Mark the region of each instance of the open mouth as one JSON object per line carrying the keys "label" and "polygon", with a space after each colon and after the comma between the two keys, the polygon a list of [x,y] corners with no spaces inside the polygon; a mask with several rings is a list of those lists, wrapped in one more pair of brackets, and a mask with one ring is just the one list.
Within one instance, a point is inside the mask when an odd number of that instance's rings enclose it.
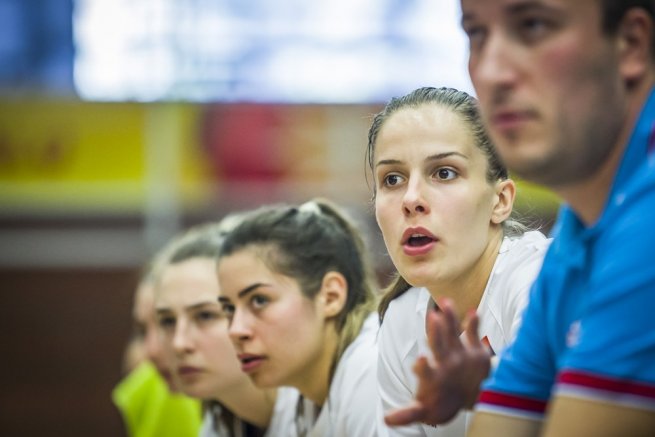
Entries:
{"label": "open mouth", "polygon": [[406,230],[403,236],[402,244],[404,253],[410,256],[418,256],[425,255],[431,251],[439,239],[425,228],[418,228],[410,229],[412,228]]}
{"label": "open mouth", "polygon": [[241,363],[241,369],[245,372],[249,372],[253,371],[259,367],[264,360],[263,356],[252,355],[248,354],[238,354],[238,358]]}
{"label": "open mouth", "polygon": [[419,247],[424,246],[436,240],[428,236],[417,234],[414,235],[410,236],[407,241],[406,244],[411,247]]}
{"label": "open mouth", "polygon": [[247,357],[244,357],[240,358],[241,363],[244,365],[246,365],[259,359],[260,359],[259,357],[251,356]]}

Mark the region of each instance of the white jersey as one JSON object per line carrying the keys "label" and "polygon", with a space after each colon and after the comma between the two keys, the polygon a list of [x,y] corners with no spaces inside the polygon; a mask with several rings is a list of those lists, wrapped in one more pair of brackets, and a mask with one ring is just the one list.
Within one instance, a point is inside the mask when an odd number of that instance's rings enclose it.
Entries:
{"label": "white jersey", "polygon": [[[540,232],[531,231],[516,239],[504,238],[477,311],[480,320],[479,335],[498,355],[513,339],[519,326],[523,309],[527,303],[529,290],[540,269],[544,257],[551,240],[544,237]],[[412,370],[414,364],[419,356],[431,357],[425,327],[427,311],[433,300],[426,288],[412,288],[391,302],[385,314],[379,335],[378,381],[381,401],[379,415],[394,409],[404,407],[412,402],[417,389],[417,379]],[[390,428],[383,424],[377,434],[395,436],[421,436],[462,437],[466,435],[467,422],[472,413],[460,412],[452,421],[445,425],[435,427],[418,423],[407,426]]]}
{"label": "white jersey", "polygon": [[[296,437],[295,416],[295,411],[300,395],[297,389],[290,387],[280,387],[277,389],[276,400],[270,423],[266,430],[265,437]],[[229,437],[233,435],[229,433],[225,424],[221,422],[217,423],[215,418],[220,416],[221,407],[216,404],[205,412],[203,421],[199,436],[202,437]],[[233,426],[235,437],[245,437],[242,421],[235,416]]]}
{"label": "white jersey", "polygon": [[377,314],[371,314],[365,321],[359,334],[353,342],[347,347],[338,363],[330,386],[328,398],[320,410],[318,416],[314,421],[316,409],[312,403],[305,399],[298,411],[299,417],[295,417],[300,427],[308,430],[307,435],[314,437],[331,437],[352,436],[363,437],[376,435],[376,427],[375,423],[379,401],[377,383],[377,337],[379,326]]}

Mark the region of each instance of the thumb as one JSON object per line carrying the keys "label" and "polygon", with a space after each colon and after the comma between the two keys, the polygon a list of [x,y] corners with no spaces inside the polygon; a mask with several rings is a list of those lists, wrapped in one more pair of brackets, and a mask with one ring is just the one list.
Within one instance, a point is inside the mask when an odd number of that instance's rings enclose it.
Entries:
{"label": "thumb", "polygon": [[385,415],[385,423],[389,426],[396,426],[405,425],[420,421],[424,417],[425,413],[424,407],[419,402],[415,401],[406,407],[394,410]]}

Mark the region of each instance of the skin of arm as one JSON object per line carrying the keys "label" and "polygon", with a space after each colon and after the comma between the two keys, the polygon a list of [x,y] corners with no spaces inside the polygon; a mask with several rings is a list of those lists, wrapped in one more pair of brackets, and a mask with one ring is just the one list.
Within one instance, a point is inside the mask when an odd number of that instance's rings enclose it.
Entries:
{"label": "skin of arm", "polygon": [[418,388],[414,402],[406,407],[392,411],[385,416],[385,422],[390,426],[396,426],[419,422],[435,425],[446,423],[462,409],[472,407],[478,396],[481,383],[489,374],[491,359],[489,351],[478,337],[479,320],[474,311],[468,314],[464,323],[466,327],[465,333],[466,345],[460,338],[460,325],[455,314],[454,305],[450,299],[439,300],[440,311],[429,312],[427,319],[427,330],[428,342],[434,358],[432,362],[426,357],[420,357],[413,368],[418,380]]}
{"label": "skin of arm", "polygon": [[653,436],[655,432],[655,414],[651,411],[620,405],[565,396],[556,396],[553,401],[553,405],[547,416],[544,434],[545,437],[606,437],[622,435],[628,436]]}
{"label": "skin of arm", "polygon": [[542,422],[538,420],[534,420],[484,412],[477,412],[474,416],[467,433],[467,437],[498,436],[527,437],[534,437],[538,436],[541,429]]}

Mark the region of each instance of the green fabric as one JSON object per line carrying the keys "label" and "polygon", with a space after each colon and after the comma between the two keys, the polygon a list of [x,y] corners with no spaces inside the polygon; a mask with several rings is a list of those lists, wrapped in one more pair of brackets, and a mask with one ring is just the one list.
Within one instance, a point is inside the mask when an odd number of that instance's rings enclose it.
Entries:
{"label": "green fabric", "polygon": [[185,396],[171,393],[165,382],[151,363],[143,363],[124,378],[112,392],[112,399],[122,414],[130,437],[198,437],[202,421],[201,406],[199,401]]}

